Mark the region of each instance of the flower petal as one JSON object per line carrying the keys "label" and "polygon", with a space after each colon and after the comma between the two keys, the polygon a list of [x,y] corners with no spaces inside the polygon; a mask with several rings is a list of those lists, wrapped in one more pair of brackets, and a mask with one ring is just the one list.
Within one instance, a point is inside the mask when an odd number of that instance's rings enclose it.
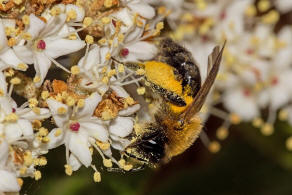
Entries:
{"label": "flower petal", "polygon": [[50,117],[51,115],[49,110],[44,108],[40,108],[40,114],[37,114],[29,108],[24,108],[26,109],[22,109],[19,111],[17,110],[16,112],[20,117],[31,121],[34,120],[40,120],[45,119]]}
{"label": "flower petal", "polygon": [[68,145],[69,149],[78,159],[83,165],[87,167],[90,166],[92,159],[92,158],[88,145],[88,137],[87,137],[83,134],[80,133],[80,130],[79,133],[69,132],[68,133],[70,134],[68,138]]}
{"label": "flower petal", "polygon": [[117,117],[116,119],[112,121],[110,127],[109,125],[109,130],[111,134],[121,137],[125,137],[129,135],[132,132],[134,123],[131,117]]}
{"label": "flower petal", "polygon": [[1,150],[0,155],[0,166],[4,166],[4,165],[6,162],[8,158],[9,152],[9,146],[6,141],[0,139],[0,152]]}
{"label": "flower petal", "polygon": [[16,69],[18,69],[18,65],[22,63],[23,63],[16,55],[12,49],[7,49],[5,52],[1,53],[0,54],[0,59],[7,64],[7,65]]}
{"label": "flower petal", "polygon": [[91,46],[87,56],[85,59],[85,56],[81,58],[82,59],[78,62],[78,66],[85,71],[86,71],[90,70],[93,66],[98,64],[100,61],[100,55],[99,51],[100,47],[95,44]]}
{"label": "flower petal", "polygon": [[76,117],[79,118],[92,116],[99,102],[101,101],[102,97],[96,92],[92,94],[87,98],[85,99],[85,103],[83,108],[79,109],[77,113],[76,112]]}
{"label": "flower petal", "polygon": [[40,33],[40,37],[48,37],[53,35],[57,33],[61,30],[65,23],[67,17],[66,14],[61,14],[50,18],[43,30]]}
{"label": "flower petal", "polygon": [[124,151],[127,146],[131,143],[128,139],[124,139],[114,135],[111,135],[112,141],[111,146],[115,149],[120,151]]}
{"label": "flower petal", "polygon": [[121,116],[128,116],[134,114],[136,112],[141,108],[140,104],[136,104],[132,106],[130,106],[127,108],[120,111],[119,114]]}
{"label": "flower petal", "polygon": [[66,4],[66,13],[70,12],[68,11],[74,10],[76,13],[76,18],[70,21],[77,22],[81,22],[83,19],[85,15],[84,9],[78,6],[72,4],[68,4],[67,6]]}
{"label": "flower petal", "polygon": [[4,129],[5,133],[5,136],[8,141],[8,142],[17,140],[18,139],[22,136],[22,130],[18,124],[16,123],[7,123],[4,128],[5,130]]}
{"label": "flower petal", "polygon": [[0,170],[0,176],[1,174],[0,181],[0,192],[16,192],[20,191],[20,187],[17,181],[17,178],[15,173],[9,172],[4,170]]}
{"label": "flower petal", "polygon": [[149,43],[145,41],[140,41],[135,43],[134,43],[130,45],[126,45],[126,47],[129,51],[129,53],[127,57],[124,59],[127,61],[134,61],[145,60],[149,60],[153,58],[154,58],[158,51],[154,44]]}
{"label": "flower petal", "polygon": [[72,168],[73,171],[77,171],[81,166],[82,165],[78,159],[76,158],[74,154],[71,154],[69,158],[69,162],[68,163]]}
{"label": "flower petal", "polygon": [[0,20],[0,51],[8,47],[7,43],[7,39],[4,28],[3,23],[1,18]]}
{"label": "flower petal", "polygon": [[33,64],[34,62],[33,58],[33,54],[32,49],[28,47],[25,44],[24,46],[20,45],[18,46],[14,46],[13,48],[15,52],[15,53],[19,59],[23,60],[25,63],[29,64]]}
{"label": "flower petal", "polygon": [[34,39],[39,36],[40,31],[44,28],[46,24],[40,19],[33,14],[30,14],[30,22],[29,27],[27,31],[27,34],[28,32],[31,36],[33,40]]}
{"label": "flower petal", "polygon": [[2,72],[1,70],[0,75],[0,91],[1,89],[4,94],[5,96],[7,92],[7,85],[5,77],[3,73]]}
{"label": "flower petal", "polygon": [[[55,100],[50,98],[51,99],[47,99],[47,101],[46,101],[51,112],[55,122],[57,126],[62,128],[63,127],[65,126],[65,122],[66,123],[69,121],[70,111],[67,105],[61,103]],[[58,110],[59,108],[63,108],[67,110],[67,113],[63,114],[58,114]]]}
{"label": "flower petal", "polygon": [[138,2],[128,3],[127,7],[128,6],[132,11],[137,13],[141,16],[148,19],[152,19],[155,15],[155,11],[154,8],[147,4],[139,1]]}
{"label": "flower petal", "polygon": [[33,136],[33,129],[32,124],[27,120],[21,119],[20,118],[17,122],[22,131],[23,135],[26,136]]}
{"label": "flower petal", "polygon": [[110,86],[113,91],[117,94],[117,96],[125,98],[129,97],[129,95],[125,89],[123,87],[115,85],[112,85]]}
{"label": "flower petal", "polygon": [[87,132],[89,135],[90,136],[98,140],[103,142],[107,142],[108,140],[109,134],[106,128],[102,125],[96,122],[80,122],[80,128]]}
{"label": "flower petal", "polygon": [[49,149],[52,149],[57,147],[63,144],[64,142],[64,137],[65,135],[64,130],[63,130],[59,128],[55,128],[49,132],[48,136],[50,140],[47,145],[48,150]]}
{"label": "flower petal", "polygon": [[55,59],[55,58],[75,52],[81,49],[86,45],[84,41],[78,40],[59,39],[55,39],[57,40],[45,40],[46,44],[46,49],[45,51],[47,55]]}
{"label": "flower petal", "polygon": [[40,82],[36,83],[36,86],[39,87],[42,83],[46,76],[49,69],[51,65],[51,62],[46,55],[42,52],[36,52],[35,54],[35,58],[34,67],[36,72],[36,76],[39,76],[40,78]]}

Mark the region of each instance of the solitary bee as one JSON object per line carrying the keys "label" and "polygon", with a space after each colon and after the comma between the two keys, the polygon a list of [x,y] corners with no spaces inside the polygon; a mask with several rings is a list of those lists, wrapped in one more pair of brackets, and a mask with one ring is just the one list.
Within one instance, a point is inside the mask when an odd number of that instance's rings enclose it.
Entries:
{"label": "solitary bee", "polygon": [[192,145],[198,136],[202,128],[201,121],[198,114],[213,84],[218,72],[224,47],[220,50],[218,46],[214,48],[212,53],[208,59],[208,75],[203,85],[201,87],[201,78],[198,66],[192,57],[191,53],[181,46],[170,39],[163,39],[160,43],[159,47],[160,51],[154,62],[150,61],[143,63],[126,63],[125,65],[131,68],[143,68],[145,71],[145,79],[151,89],[160,95],[162,101],[159,102],[159,109],[154,115],[154,121],[136,125],[136,133],[130,145],[126,148],[125,153],[128,156],[153,165],[163,162],[168,162],[174,156],[178,155],[183,152]]}

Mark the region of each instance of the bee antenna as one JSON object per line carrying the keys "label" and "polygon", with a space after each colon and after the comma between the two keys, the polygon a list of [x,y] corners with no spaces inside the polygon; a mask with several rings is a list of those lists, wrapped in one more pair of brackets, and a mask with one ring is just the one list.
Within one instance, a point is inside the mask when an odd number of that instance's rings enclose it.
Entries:
{"label": "bee antenna", "polygon": [[[216,78],[217,74],[219,70],[220,65],[223,53],[226,43],[226,41],[224,41],[223,47],[217,55],[216,60],[215,60],[211,69],[204,83],[196,95],[193,102],[191,103],[183,114],[183,117],[184,121],[187,121],[197,113],[198,113],[203,105],[208,94]],[[212,55],[211,53],[212,56],[219,51],[219,46],[216,46],[213,50]]]}
{"label": "bee antenna", "polygon": [[117,63],[122,64],[124,64],[122,62],[118,60],[113,57],[111,57],[112,60]]}

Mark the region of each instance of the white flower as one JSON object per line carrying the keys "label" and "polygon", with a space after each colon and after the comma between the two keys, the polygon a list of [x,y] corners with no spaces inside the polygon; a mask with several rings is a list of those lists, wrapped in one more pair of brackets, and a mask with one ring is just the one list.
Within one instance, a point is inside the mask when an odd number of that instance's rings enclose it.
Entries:
{"label": "white flower", "polygon": [[23,64],[23,61],[22,61],[18,58],[14,52],[8,45],[7,37],[6,36],[4,27],[6,27],[3,24],[3,19],[0,19],[0,70],[3,70],[9,67],[11,67],[15,69],[23,70],[23,68],[21,68],[21,64]]}
{"label": "white flower", "polygon": [[16,192],[20,191],[20,187],[17,181],[17,174],[12,171],[8,169],[10,168],[6,166],[8,162],[9,150],[9,146],[7,142],[3,139],[0,139],[0,177],[0,193],[7,192]]}
{"label": "white flower", "polygon": [[[101,101],[101,96],[94,92],[92,95],[85,99],[85,103],[83,108],[78,108],[76,107],[72,108],[55,100],[51,99],[46,100],[51,111],[55,122],[58,128],[53,129],[49,134],[50,141],[48,144],[48,150],[59,146],[60,145],[65,144],[67,153],[70,151],[83,165],[87,167],[91,165],[92,157],[89,148],[91,144],[89,141],[90,138],[104,142],[108,142],[109,134],[106,128],[104,123],[96,117],[92,117],[93,113],[96,108],[97,104]],[[69,160],[69,156],[67,156],[67,163]],[[61,109],[64,112],[60,112]]]}
{"label": "white flower", "polygon": [[239,88],[232,88],[226,91],[223,97],[223,102],[225,106],[231,113],[235,113],[241,117],[243,121],[249,121],[253,119],[259,115],[259,110],[257,94],[255,94],[250,90],[251,89],[238,87]]}
{"label": "white flower", "polygon": [[16,102],[12,98],[7,95],[6,88],[6,82],[4,85],[5,77],[1,72],[0,77],[0,86],[4,92],[4,96],[0,98],[0,134],[3,134],[6,140],[10,143],[17,141],[21,139],[33,139],[34,133],[33,135],[33,130],[31,122],[34,120],[41,120],[50,117],[49,109],[41,108],[39,110],[40,113],[35,113],[31,108],[27,108],[26,102],[22,107],[17,107]]}
{"label": "white flower", "polygon": [[292,2],[289,0],[275,0],[275,2],[274,2],[277,9],[279,9],[282,13],[286,13],[292,10]]}
{"label": "white flower", "polygon": [[31,37],[27,44],[15,46],[14,49],[18,57],[28,64],[34,64],[36,72],[36,76],[39,78],[39,82],[37,82],[37,86],[41,85],[51,65],[52,61],[56,64],[54,60],[55,58],[75,52],[79,50],[85,46],[84,41],[78,40],[70,40],[66,38],[69,34],[63,34],[61,30],[64,28],[66,19],[67,18],[66,14],[61,14],[50,18],[50,20],[46,23],[45,23],[37,17],[31,13],[29,27],[27,30]]}

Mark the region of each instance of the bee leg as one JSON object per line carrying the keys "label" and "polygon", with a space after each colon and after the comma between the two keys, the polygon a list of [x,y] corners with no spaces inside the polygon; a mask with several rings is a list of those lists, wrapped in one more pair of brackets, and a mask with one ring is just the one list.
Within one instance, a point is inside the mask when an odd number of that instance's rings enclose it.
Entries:
{"label": "bee leg", "polygon": [[170,91],[159,86],[155,84],[148,81],[150,83],[150,87],[156,92],[162,95],[165,99],[173,104],[177,105],[178,106],[186,106],[186,103],[183,98],[174,92]]}

